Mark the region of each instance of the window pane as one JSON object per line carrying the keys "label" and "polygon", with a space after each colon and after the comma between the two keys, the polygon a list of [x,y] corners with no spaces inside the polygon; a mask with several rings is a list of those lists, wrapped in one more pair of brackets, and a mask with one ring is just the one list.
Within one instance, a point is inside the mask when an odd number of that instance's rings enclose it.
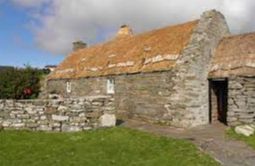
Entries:
{"label": "window pane", "polygon": [[107,82],[107,94],[114,94],[114,79],[108,79]]}
{"label": "window pane", "polygon": [[66,85],[66,91],[67,93],[71,93],[71,82],[67,82]]}

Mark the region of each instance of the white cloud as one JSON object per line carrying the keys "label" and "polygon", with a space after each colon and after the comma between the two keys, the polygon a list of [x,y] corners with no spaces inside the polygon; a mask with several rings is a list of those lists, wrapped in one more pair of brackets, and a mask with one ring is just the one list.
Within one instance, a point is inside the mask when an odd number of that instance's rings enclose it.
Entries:
{"label": "white cloud", "polygon": [[[252,12],[255,6],[255,0],[249,0],[181,0],[50,0],[46,0],[49,2],[47,12],[39,13],[34,17],[40,24],[40,26],[34,26],[36,40],[39,46],[44,49],[56,54],[66,54],[71,48],[72,41],[80,39],[84,40],[91,44],[113,36],[118,27],[122,24],[129,24],[133,28],[135,32],[140,32],[168,25],[179,23],[198,18],[203,11],[211,9],[216,9],[221,11],[226,17],[231,29],[236,33],[255,30],[255,23],[253,23],[255,16]],[[13,0],[14,1],[25,7],[37,7],[42,5],[45,0]]]}
{"label": "white cloud", "polygon": [[253,20],[255,19],[254,11],[255,7],[255,1],[253,0],[224,0],[223,6],[222,6],[221,10],[225,15],[232,31],[236,33],[252,31],[255,31],[255,24]]}

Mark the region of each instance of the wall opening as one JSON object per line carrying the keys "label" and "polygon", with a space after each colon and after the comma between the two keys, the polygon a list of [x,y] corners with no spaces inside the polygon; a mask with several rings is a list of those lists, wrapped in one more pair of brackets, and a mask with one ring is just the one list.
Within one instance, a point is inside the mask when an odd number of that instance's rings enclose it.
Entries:
{"label": "wall opening", "polygon": [[107,94],[114,94],[115,92],[115,80],[113,78],[109,78],[108,80],[107,78]]}
{"label": "wall opening", "polygon": [[228,102],[228,80],[226,79],[213,79],[209,80],[209,106],[210,104],[209,117],[210,123],[213,123],[220,122],[226,125],[227,125],[227,120]]}
{"label": "wall opening", "polygon": [[71,93],[72,89],[72,86],[70,81],[67,81],[66,84],[66,91],[67,93]]}

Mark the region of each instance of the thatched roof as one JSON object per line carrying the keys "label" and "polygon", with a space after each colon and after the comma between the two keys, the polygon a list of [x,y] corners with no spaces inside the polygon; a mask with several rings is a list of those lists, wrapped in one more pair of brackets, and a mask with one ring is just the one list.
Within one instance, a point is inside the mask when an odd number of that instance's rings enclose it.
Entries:
{"label": "thatched roof", "polygon": [[246,34],[233,36],[223,38],[220,43],[216,50],[215,54],[213,57],[210,70],[209,77],[213,78],[218,77],[229,77],[230,75],[239,76],[255,76],[255,33],[248,33],[250,34]]}
{"label": "thatched roof", "polygon": [[120,31],[119,35],[110,41],[103,44],[96,45],[83,49],[74,52],[65,59],[49,77],[49,79],[65,79],[87,77],[91,77],[122,74],[168,70],[174,67],[176,61],[189,41],[191,37],[194,28],[198,24],[198,20],[187,23],[168,27],[133,36],[131,31]]}

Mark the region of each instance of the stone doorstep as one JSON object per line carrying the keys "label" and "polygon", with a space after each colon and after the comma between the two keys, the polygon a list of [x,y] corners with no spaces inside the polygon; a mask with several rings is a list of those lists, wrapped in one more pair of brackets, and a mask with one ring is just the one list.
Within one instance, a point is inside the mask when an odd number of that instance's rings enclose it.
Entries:
{"label": "stone doorstep", "polygon": [[248,137],[249,136],[253,135],[255,131],[255,127],[254,129],[255,126],[251,127],[253,126],[248,125],[244,125],[242,126],[238,126],[234,128],[236,129],[234,129],[237,134],[240,134]]}

